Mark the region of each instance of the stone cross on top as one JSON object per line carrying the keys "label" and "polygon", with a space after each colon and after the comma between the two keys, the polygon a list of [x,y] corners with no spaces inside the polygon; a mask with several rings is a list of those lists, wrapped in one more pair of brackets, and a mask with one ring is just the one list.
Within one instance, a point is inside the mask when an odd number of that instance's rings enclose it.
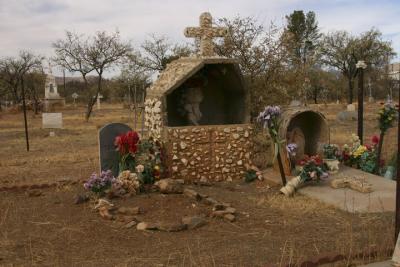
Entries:
{"label": "stone cross on top", "polygon": [[189,27],[185,29],[184,34],[186,37],[199,38],[200,40],[200,56],[214,56],[214,48],[213,37],[225,37],[227,33],[227,28],[219,27],[212,27],[212,17],[209,12],[205,12],[200,15],[200,27]]}

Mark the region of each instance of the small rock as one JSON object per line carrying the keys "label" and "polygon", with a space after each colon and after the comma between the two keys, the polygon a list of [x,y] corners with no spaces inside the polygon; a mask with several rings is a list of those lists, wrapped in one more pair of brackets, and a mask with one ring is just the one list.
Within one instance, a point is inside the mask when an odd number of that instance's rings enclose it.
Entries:
{"label": "small rock", "polygon": [[216,200],[210,197],[208,197],[204,199],[205,204],[211,205],[215,205],[214,206],[220,203]]}
{"label": "small rock", "polygon": [[220,210],[224,210],[230,207],[230,204],[226,203],[219,203],[215,205],[214,204],[213,211]]}
{"label": "small rock", "polygon": [[198,216],[187,216],[182,218],[182,223],[187,226],[188,229],[194,229],[198,228],[207,224],[207,222],[204,217]]}
{"label": "small rock", "polygon": [[234,222],[235,220],[235,216],[231,214],[226,214],[225,216],[224,214],[224,219],[228,220],[230,222]]}
{"label": "small rock", "polygon": [[136,225],[137,225],[137,222],[136,221],[132,221],[130,222],[123,227],[127,228],[131,228]]}
{"label": "small rock", "polygon": [[43,195],[43,192],[39,190],[31,190],[27,191],[27,196],[30,197],[38,197]]}
{"label": "small rock", "polygon": [[97,200],[97,204],[95,205],[94,209],[98,210],[99,209],[102,207],[107,207],[109,208],[114,206],[111,202],[105,199],[101,198]]}
{"label": "small rock", "polygon": [[181,149],[185,149],[187,146],[187,144],[186,143],[182,141],[181,143],[180,141],[180,147]]}
{"label": "small rock", "polygon": [[130,216],[124,215],[122,216],[117,216],[115,219],[120,222],[125,222],[125,223],[133,221],[136,221],[136,218],[134,216]]}
{"label": "small rock", "polygon": [[119,209],[118,207],[117,213],[125,215],[136,215],[141,213],[140,207],[120,207]]}
{"label": "small rock", "polygon": [[74,197],[74,204],[79,205],[77,204],[81,204],[86,202],[90,199],[89,198],[86,194],[80,195],[82,194],[76,194]]}
{"label": "small rock", "polygon": [[209,181],[205,176],[201,176],[200,181],[199,179],[199,184],[203,186],[210,186],[212,185]]}
{"label": "small rock", "polygon": [[171,232],[175,232],[182,231],[187,229],[187,225],[182,223],[158,223],[157,225],[157,229],[161,231]]}
{"label": "small rock", "polygon": [[105,206],[103,206],[99,208],[99,213],[101,217],[107,220],[113,220],[114,218],[114,217],[110,212],[109,208]]}
{"label": "small rock", "polygon": [[179,182],[173,179],[169,178],[165,179],[162,179],[155,183],[155,186],[157,186],[160,192],[166,194],[179,194],[183,193],[183,185]]}
{"label": "small rock", "polygon": [[232,207],[228,207],[224,210],[227,212],[232,214],[236,213],[236,209]]}
{"label": "small rock", "polygon": [[184,158],[182,158],[181,161],[184,165],[185,166],[187,166],[188,162],[188,160]]}
{"label": "small rock", "polygon": [[138,223],[136,228],[138,229],[136,230],[142,230],[140,231],[147,230],[157,230],[157,225],[152,223],[145,222],[142,222]]}
{"label": "small rock", "polygon": [[183,192],[183,194],[189,197],[190,198],[194,199],[198,201],[200,201],[202,198],[199,193],[198,193],[194,190],[186,188],[185,188]]}

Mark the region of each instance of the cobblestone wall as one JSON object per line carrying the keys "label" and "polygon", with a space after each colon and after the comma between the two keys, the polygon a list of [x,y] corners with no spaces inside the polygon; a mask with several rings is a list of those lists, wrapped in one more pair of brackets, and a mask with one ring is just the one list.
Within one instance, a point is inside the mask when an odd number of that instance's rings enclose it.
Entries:
{"label": "cobblestone wall", "polygon": [[240,179],[244,177],[245,170],[251,163],[251,157],[252,143],[251,138],[253,127],[247,124],[241,125],[198,126],[165,128],[166,134],[166,142],[168,162],[173,177],[187,180],[194,181],[206,178],[211,181],[218,181]]}

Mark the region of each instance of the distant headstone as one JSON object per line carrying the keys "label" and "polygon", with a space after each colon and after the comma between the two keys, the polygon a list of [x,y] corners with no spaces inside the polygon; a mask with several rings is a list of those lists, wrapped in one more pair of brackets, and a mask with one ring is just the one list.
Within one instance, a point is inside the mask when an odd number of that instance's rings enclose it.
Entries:
{"label": "distant headstone", "polygon": [[298,107],[302,106],[302,102],[298,100],[292,100],[289,105],[291,107]]}
{"label": "distant headstone", "polygon": [[62,127],[62,113],[42,113],[42,128],[45,129],[61,129]]}
{"label": "distant headstone", "polygon": [[356,111],[342,111],[337,114],[337,120],[342,121],[356,121],[358,116]]}
{"label": "distant headstone", "polygon": [[370,96],[368,99],[369,104],[370,103],[374,103],[375,101],[374,97]]}
{"label": "distant headstone", "polygon": [[356,109],[354,104],[350,104],[348,105],[347,106],[347,111],[351,111],[349,112],[354,111],[356,110]]}
{"label": "distant headstone", "polygon": [[100,93],[97,98],[97,109],[100,110],[101,108],[101,100],[103,97]]}
{"label": "distant headstone", "polygon": [[111,123],[106,125],[99,130],[99,151],[100,167],[101,171],[104,170],[111,170],[116,178],[119,172],[119,155],[114,144],[115,138],[119,135],[124,134],[132,130],[129,126],[121,123]]}

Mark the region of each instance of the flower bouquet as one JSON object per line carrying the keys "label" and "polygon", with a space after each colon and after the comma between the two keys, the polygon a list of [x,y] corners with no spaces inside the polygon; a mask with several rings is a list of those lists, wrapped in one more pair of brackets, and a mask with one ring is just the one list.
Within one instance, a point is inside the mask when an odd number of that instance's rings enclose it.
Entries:
{"label": "flower bouquet", "polygon": [[323,147],[323,152],[324,158],[323,160],[327,165],[329,169],[330,173],[334,173],[338,172],[339,168],[339,159],[338,161],[339,153],[339,149],[338,145],[334,144],[325,144]]}
{"label": "flower bouquet", "polygon": [[366,172],[373,173],[378,168],[377,163],[377,148],[379,141],[379,136],[372,136],[370,144],[361,145],[358,136],[352,134],[352,142],[353,142],[352,146],[344,145],[341,158],[342,162],[346,165],[360,169]]}
{"label": "flower bouquet", "polygon": [[269,134],[274,144],[274,160],[276,159],[278,160],[279,168],[283,185],[287,184],[286,183],[286,178],[283,167],[282,160],[280,154],[280,147],[283,142],[280,138],[278,133],[279,129],[280,122],[281,110],[279,106],[268,106],[258,115],[257,121],[266,129],[268,129]]}
{"label": "flower bouquet", "polygon": [[134,131],[130,131],[125,134],[122,134],[116,137],[114,142],[116,147],[117,147],[117,151],[119,151],[120,158],[119,163],[119,174],[123,171],[128,170],[133,172],[135,169],[136,165],[135,158],[135,154],[138,150],[138,144],[140,139],[138,133]]}
{"label": "flower bouquet", "polygon": [[102,195],[104,194],[106,190],[110,189],[114,184],[118,183],[117,179],[113,176],[111,170],[106,170],[108,171],[103,171],[98,175],[97,173],[93,173],[90,177],[84,184],[84,188],[98,195]]}
{"label": "flower bouquet", "polygon": [[321,158],[317,155],[318,156],[313,156],[309,157],[307,156],[302,160],[298,164],[302,166],[300,174],[288,182],[285,186],[280,189],[280,192],[287,196],[292,196],[297,188],[303,184],[307,182],[318,182],[323,179],[326,179],[329,175],[327,171],[328,169],[327,165],[323,162]]}
{"label": "flower bouquet", "polygon": [[381,154],[384,136],[388,129],[394,126],[393,124],[398,114],[398,106],[393,104],[394,103],[390,100],[385,103],[381,103],[382,106],[379,111],[378,120],[380,132],[379,142],[378,143],[376,161],[375,168],[374,172],[378,174],[379,172]]}

